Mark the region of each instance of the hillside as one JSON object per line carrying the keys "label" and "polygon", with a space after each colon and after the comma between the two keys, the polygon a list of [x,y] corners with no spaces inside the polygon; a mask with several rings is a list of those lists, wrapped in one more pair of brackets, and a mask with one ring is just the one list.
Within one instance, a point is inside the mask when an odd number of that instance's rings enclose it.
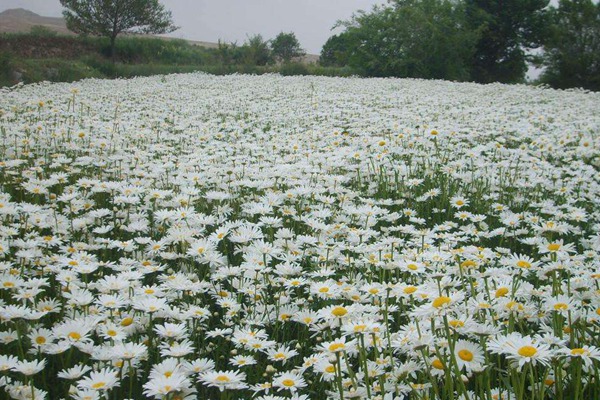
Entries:
{"label": "hillside", "polygon": [[10,9],[0,12],[0,33],[25,33],[30,31],[33,26],[42,26],[51,31],[61,34],[71,35],[74,34],[67,29],[64,19],[62,18],[49,17],[41,16],[31,11],[21,8],[17,9]]}
{"label": "hillside", "polygon": [[[32,27],[37,26],[42,26],[53,32],[64,35],[73,35],[73,32],[69,31],[63,18],[49,17],[41,16],[29,10],[19,8],[17,9],[10,9],[0,12],[0,34],[5,33],[26,33],[30,32]],[[182,39],[193,45],[208,48],[218,48],[218,43],[212,42],[184,39]],[[304,57],[303,62],[308,63],[315,63],[320,59],[318,55],[308,54]],[[175,38],[156,35],[155,37],[165,40],[175,40]]]}

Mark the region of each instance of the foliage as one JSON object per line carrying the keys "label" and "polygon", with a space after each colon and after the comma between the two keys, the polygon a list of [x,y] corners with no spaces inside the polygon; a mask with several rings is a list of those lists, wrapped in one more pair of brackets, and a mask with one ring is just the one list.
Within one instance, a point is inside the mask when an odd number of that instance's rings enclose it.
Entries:
{"label": "foliage", "polygon": [[271,49],[273,57],[280,62],[288,63],[295,59],[302,57],[307,53],[302,49],[298,40],[293,32],[288,33],[280,32],[271,42]]}
{"label": "foliage", "polygon": [[281,75],[287,76],[300,75],[309,75],[310,73],[306,65],[298,62],[291,62],[287,63],[284,63],[281,67],[280,71],[279,71]]}
{"label": "foliage", "polygon": [[165,10],[164,6],[157,0],[125,0],[115,1],[93,0],[60,0],[61,4],[65,9],[63,13],[68,28],[75,33],[108,37],[111,45],[111,53],[114,57],[114,49],[117,36],[124,33],[133,33],[154,34],[171,32],[177,29],[173,23],[170,11]]}
{"label": "foliage", "polygon": [[[86,78],[120,78],[201,71],[217,75],[222,75],[239,73],[254,74],[280,73],[286,75],[355,76],[359,72],[349,67],[325,67],[318,65],[299,65],[295,63],[274,65],[271,58],[266,65],[259,65],[261,52],[255,52],[257,40],[252,37],[240,47],[234,43],[220,43],[220,48],[207,48],[191,44],[183,40],[167,40],[156,38],[133,36],[125,36],[115,43],[118,57],[114,63],[109,58],[109,42],[108,38],[63,36],[53,37],[36,37],[28,34],[5,34],[1,36],[3,45],[0,49],[0,87],[13,85],[19,82],[32,83],[43,81],[59,81],[70,82]],[[31,57],[28,46],[34,46],[45,50],[38,53],[50,55]],[[57,54],[57,45],[70,51]]]}
{"label": "foliage", "polygon": [[327,42],[321,55],[326,65],[347,65],[362,70],[369,76],[389,76],[465,80],[469,78],[466,62],[472,54],[475,37],[472,33],[464,28],[462,6],[446,0],[400,0],[392,2],[387,6],[373,8],[370,13],[360,12],[353,17],[351,21],[345,23],[346,31]]}
{"label": "foliage", "polygon": [[322,47],[319,63],[324,66],[343,66],[348,65],[349,50],[351,47],[351,36],[346,31],[339,34],[331,36]]}
{"label": "foliage", "polygon": [[249,37],[240,50],[243,54],[242,60],[243,64],[250,65],[264,66],[272,63],[273,59],[268,41],[265,41],[261,35],[257,34]]}
{"label": "foliage", "polygon": [[559,88],[578,87],[594,90],[600,90],[600,4],[595,4],[590,0],[562,0],[557,8],[551,8],[550,15],[551,23],[544,45],[545,49],[544,64],[546,68],[542,81]]}
{"label": "foliage", "polygon": [[34,36],[45,37],[54,37],[59,36],[57,32],[52,30],[45,26],[41,25],[35,25],[30,28],[30,34]]}
{"label": "foliage", "polygon": [[546,20],[544,10],[548,4],[548,0],[464,0],[466,8],[466,21],[470,29],[478,33],[479,38],[476,44],[476,50],[470,63],[470,72],[473,80],[484,83],[495,82],[515,83],[523,81],[527,68],[527,58],[525,50],[539,47],[544,26]]}
{"label": "foliage", "polygon": [[0,86],[7,86],[12,85],[12,58],[13,58],[12,54],[6,51],[0,51]]}

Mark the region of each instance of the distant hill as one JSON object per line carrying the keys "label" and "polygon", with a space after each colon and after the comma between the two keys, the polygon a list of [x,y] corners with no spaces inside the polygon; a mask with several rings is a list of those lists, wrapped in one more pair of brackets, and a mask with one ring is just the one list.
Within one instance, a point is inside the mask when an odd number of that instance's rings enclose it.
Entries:
{"label": "distant hill", "polygon": [[69,31],[63,18],[47,17],[41,16],[29,10],[19,8],[17,9],[10,9],[0,12],[0,33],[26,33],[30,31],[33,26],[42,26],[52,31],[62,34],[72,35],[73,33]]}
{"label": "distant hill", "polygon": [[[68,30],[65,22],[63,18],[49,17],[41,16],[31,11],[21,8],[16,9],[10,9],[0,12],[0,33],[26,33],[30,32],[31,28],[35,26],[43,26],[51,31],[66,35],[74,35],[74,33]],[[183,39],[194,45],[209,48],[218,48],[218,43]],[[305,56],[303,61],[307,63],[316,63],[320,56],[309,54]],[[156,36],[162,39],[169,40],[174,40],[170,37]]]}

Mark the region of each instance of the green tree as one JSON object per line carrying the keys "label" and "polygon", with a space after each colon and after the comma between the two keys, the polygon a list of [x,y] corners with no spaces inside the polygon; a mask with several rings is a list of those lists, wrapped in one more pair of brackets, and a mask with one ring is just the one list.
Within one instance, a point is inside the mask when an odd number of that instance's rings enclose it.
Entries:
{"label": "green tree", "polygon": [[561,0],[558,8],[552,8],[550,12],[550,25],[544,43],[545,53],[543,57],[543,63],[546,68],[541,80],[555,87],[561,88],[574,87],[580,87],[592,90],[600,90],[600,4],[595,4],[590,0]]}
{"label": "green tree", "polygon": [[336,39],[331,39],[322,55],[325,61],[332,59],[338,63],[343,62],[369,76],[387,76],[465,80],[469,79],[467,62],[472,55],[475,38],[474,34],[465,28],[464,11],[460,3],[448,0],[395,0],[384,6],[375,7],[369,12],[362,11],[354,15],[352,19],[342,24],[347,29]]}
{"label": "green tree", "polygon": [[348,65],[348,59],[349,51],[351,48],[352,37],[346,31],[330,37],[323,46],[320,54],[319,63],[324,66],[333,66],[340,67]]}
{"label": "green tree", "polygon": [[244,52],[244,63],[248,65],[256,65],[263,66],[271,63],[273,58],[272,59],[271,50],[269,46],[269,42],[264,40],[261,35],[257,34],[249,37],[242,47],[242,51]]}
{"label": "green tree", "polygon": [[111,56],[114,62],[115,52],[115,43],[118,35],[124,33],[135,33],[152,34],[167,33],[178,29],[173,23],[170,11],[165,10],[164,6],[157,0],[60,0],[61,5],[66,9],[62,12],[69,30],[79,34],[103,36],[109,38]]}
{"label": "green tree", "polygon": [[550,0],[465,0],[467,21],[469,28],[478,33],[479,38],[476,44],[476,50],[470,64],[472,78],[476,81],[484,83],[495,82],[515,83],[523,81],[527,70],[527,57],[526,50],[539,47],[545,24],[545,10]]}
{"label": "green tree", "polygon": [[279,61],[286,63],[288,63],[294,59],[304,56],[306,54],[303,49],[302,49],[298,40],[293,32],[287,33],[280,32],[271,42],[271,47],[272,55]]}

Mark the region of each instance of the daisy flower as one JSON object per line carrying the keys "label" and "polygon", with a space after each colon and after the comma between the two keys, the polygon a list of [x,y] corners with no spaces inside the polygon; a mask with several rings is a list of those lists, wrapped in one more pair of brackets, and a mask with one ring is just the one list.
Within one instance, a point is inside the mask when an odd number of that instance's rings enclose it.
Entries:
{"label": "daisy flower", "polygon": [[105,391],[112,389],[114,387],[119,386],[118,372],[109,368],[105,368],[101,370],[96,372],[91,372],[89,376],[84,378],[77,382],[77,387],[82,390],[86,390]]}
{"label": "daisy flower", "polygon": [[211,387],[217,387],[221,391],[228,389],[243,389],[247,387],[245,382],[246,374],[238,371],[209,371],[211,372],[200,373],[198,380],[205,385]]}
{"label": "daisy flower", "polygon": [[299,354],[296,350],[290,349],[285,346],[281,346],[275,349],[268,349],[267,354],[271,361],[278,361],[285,365],[286,362],[291,358]]}
{"label": "daisy flower", "polygon": [[519,370],[527,363],[549,365],[554,354],[549,345],[539,342],[528,336],[522,336],[516,332],[509,335],[490,340],[489,346],[489,350],[498,354],[504,354],[507,358],[515,363]]}
{"label": "daisy flower", "polygon": [[78,364],[73,367],[65,370],[60,371],[57,376],[62,379],[75,380],[79,378],[84,375],[92,369],[91,367],[83,364]]}
{"label": "daisy flower", "polygon": [[465,340],[458,340],[454,345],[454,357],[460,370],[465,369],[468,373],[474,369],[479,371],[485,360],[483,351],[479,345]]}
{"label": "daisy flower", "polygon": [[257,363],[255,359],[254,358],[250,356],[239,355],[231,358],[232,359],[228,363],[233,366],[242,367],[256,364]]}
{"label": "daisy flower", "polygon": [[185,391],[189,391],[192,385],[190,381],[183,375],[178,373],[174,373],[168,376],[160,375],[151,379],[143,385],[145,395],[153,397],[156,399],[163,399],[170,394]]}
{"label": "daisy flower", "polygon": [[284,390],[289,390],[293,393],[299,389],[307,386],[305,381],[301,374],[288,372],[276,375],[273,381],[273,386],[279,389],[279,391]]}
{"label": "daisy flower", "polygon": [[42,370],[43,370],[46,364],[46,360],[39,361],[35,360],[33,361],[17,361],[11,370],[21,373],[24,375],[29,376],[36,374]]}
{"label": "daisy flower", "polygon": [[571,360],[580,359],[584,364],[588,370],[593,367],[594,360],[600,360],[600,351],[597,347],[585,345],[580,348],[573,348],[571,349],[567,348],[559,349],[558,352],[561,355],[571,359]]}

